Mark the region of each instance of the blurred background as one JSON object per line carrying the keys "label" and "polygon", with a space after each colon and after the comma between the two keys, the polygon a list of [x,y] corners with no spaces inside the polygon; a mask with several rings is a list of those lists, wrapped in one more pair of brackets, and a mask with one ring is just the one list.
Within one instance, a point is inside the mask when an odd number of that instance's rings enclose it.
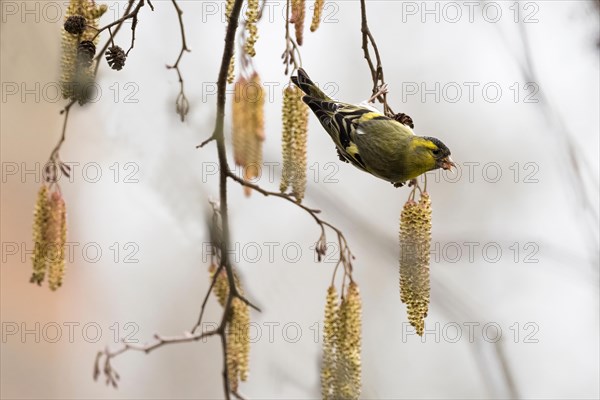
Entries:
{"label": "blurred background", "polygon": [[[306,205],[321,209],[323,218],[343,230],[356,257],[354,265],[363,300],[363,399],[440,398],[599,398],[599,238],[598,234],[599,124],[599,16],[598,1],[408,2],[367,0],[371,28],[381,52],[391,107],[412,116],[417,134],[440,137],[452,150],[459,172],[428,174],[434,210],[431,273],[431,304],[423,339],[414,334],[398,295],[398,217],[410,190],[397,189],[338,160],[333,144],[311,114],[308,145],[308,182]],[[33,207],[44,164],[60,135],[63,120],[58,86],[61,28],[67,1],[1,1],[1,155],[2,161],[1,398],[92,399],[222,398],[220,341],[166,346],[148,355],[130,352],[112,362],[122,379],[117,391],[91,379],[96,352],[119,346],[119,337],[144,344],[155,333],[178,335],[194,326],[209,280],[204,212],[210,199],[219,198],[215,144],[196,151],[195,146],[212,133],[216,102],[216,82],[224,35],[224,1],[180,1],[190,50],[180,62],[191,107],[187,120],[181,124],[174,105],[179,90],[176,72],[166,69],[180,53],[180,34],[176,13],[170,1],[154,0],[155,11],[142,8],[135,46],[120,73],[101,65],[98,77],[99,95],[92,104],[72,108],[61,158],[72,165],[73,175],[59,182],[67,204],[69,258],[64,286],[56,292],[29,283]],[[284,200],[256,195],[245,199],[242,188],[230,182],[230,215],[234,252],[248,297],[264,311],[253,314],[250,378],[239,390],[248,398],[311,399],[320,397],[319,372],[323,307],[335,260],[335,246],[324,262],[316,263],[313,247],[320,231],[308,214]],[[359,1],[327,1],[319,31],[305,34],[301,61],[313,79],[332,96],[355,104],[369,97],[372,83],[361,49]],[[265,160],[272,169],[258,183],[277,191],[281,169],[281,91],[288,81],[279,57],[284,48],[284,2],[269,1],[259,29],[255,66],[267,88]],[[118,18],[128,2],[109,2],[101,26]],[[219,321],[221,308],[212,301],[205,317],[208,328]],[[130,29],[126,24],[115,40],[123,48],[129,47]]]}

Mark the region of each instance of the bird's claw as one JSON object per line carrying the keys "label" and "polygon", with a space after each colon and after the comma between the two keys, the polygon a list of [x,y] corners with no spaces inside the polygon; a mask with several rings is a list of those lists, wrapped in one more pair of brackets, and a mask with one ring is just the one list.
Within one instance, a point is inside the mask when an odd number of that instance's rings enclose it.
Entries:
{"label": "bird's claw", "polygon": [[389,93],[387,82],[380,87],[379,88],[376,93],[375,93],[369,98],[367,102],[370,103],[374,103],[375,101],[378,97]]}
{"label": "bird's claw", "polygon": [[402,124],[414,129],[414,124],[412,118],[406,114],[402,113],[398,113],[393,116],[393,120],[394,119]]}

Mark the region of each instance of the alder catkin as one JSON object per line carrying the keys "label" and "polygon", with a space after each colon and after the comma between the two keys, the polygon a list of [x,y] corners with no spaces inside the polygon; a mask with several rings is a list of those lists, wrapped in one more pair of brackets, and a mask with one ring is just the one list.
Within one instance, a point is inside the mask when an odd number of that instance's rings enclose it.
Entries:
{"label": "alder catkin", "polygon": [[[215,283],[213,287],[213,292],[218,301],[221,306],[225,306],[225,303],[228,295],[229,289],[226,272],[224,268],[219,272],[219,274],[216,278]],[[214,276],[219,267],[215,264],[210,264],[209,271],[211,279],[215,277]]]}
{"label": "alder catkin", "polygon": [[283,92],[282,115],[282,154],[283,162],[282,179],[280,185],[280,190],[283,194],[287,190],[291,182],[292,158],[293,136],[293,117],[295,114],[295,110],[296,102],[294,97],[295,93],[294,87],[288,86]]}
{"label": "alder catkin", "polygon": [[233,298],[232,302],[230,320],[227,330],[227,336],[228,350],[227,357],[228,375],[232,392],[237,392],[240,380],[246,381],[248,371],[249,341],[246,344],[248,336],[247,332],[249,320],[247,305],[237,298]]}
{"label": "alder catkin", "polygon": [[234,82],[235,76],[235,52],[231,57],[228,69],[227,81],[230,85],[231,84]]}
{"label": "alder catkin", "polygon": [[322,398],[325,400],[335,400],[334,393],[334,383],[336,368],[336,338],[338,326],[338,293],[333,285],[328,288],[325,309],[323,340],[323,356],[321,368],[321,382]]}
{"label": "alder catkin", "polygon": [[232,312],[230,322],[227,333],[230,350],[228,353],[228,364],[232,367],[230,373],[230,380],[236,384],[231,386],[237,392],[237,384],[238,380],[247,381],[248,373],[250,344],[248,331],[250,322],[249,311],[249,306],[238,298],[232,300]]}
{"label": "alder catkin", "polygon": [[33,270],[30,282],[40,285],[44,280],[48,264],[48,260],[46,255],[49,244],[48,235],[48,228],[50,221],[50,202],[47,185],[43,184],[38,191],[34,212],[33,235],[34,250],[32,258]]}
{"label": "alder catkin", "polygon": [[285,192],[291,185],[293,194],[300,203],[304,197],[306,186],[307,142],[308,112],[308,108],[302,100],[302,92],[296,87],[290,86],[285,89],[283,94],[282,117],[282,149],[283,163],[282,180],[280,186],[280,191]]}
{"label": "alder catkin", "polygon": [[338,321],[339,320],[337,339],[337,369],[334,382],[334,397],[345,399],[359,399],[361,388],[361,317],[362,309],[361,300],[358,287],[355,282],[351,282],[348,287],[346,297],[342,301],[339,311]]}
{"label": "alder catkin", "polygon": [[251,76],[246,94],[249,111],[249,124],[251,131],[247,134],[246,147],[247,159],[244,168],[244,178],[248,181],[260,176],[261,171],[262,157],[262,144],[265,138],[264,125],[264,92],[259,75],[255,72]]}
{"label": "alder catkin", "polygon": [[232,102],[232,139],[234,158],[235,164],[242,166],[246,164],[245,150],[247,133],[249,129],[249,116],[246,104],[245,93],[248,81],[245,77],[240,76],[234,86],[234,94]]}
{"label": "alder catkin", "polygon": [[96,35],[98,26],[98,20],[106,11],[108,7],[104,4],[97,6],[93,0],[70,0],[65,16],[65,24],[70,17],[74,17],[85,20],[87,25],[81,34],[74,34],[70,33],[63,27],[62,32],[61,47],[62,51],[61,62],[61,89],[63,97],[78,101],[83,104],[87,101],[87,97],[89,93],[89,87],[93,85],[94,79],[95,61],[87,65],[79,65],[77,61],[78,47],[80,42],[85,41],[93,41],[96,45],[99,39]]}
{"label": "alder catkin", "polygon": [[324,5],[324,0],[315,0],[314,7],[313,16],[310,28],[311,32],[315,32],[319,27],[321,22],[321,16],[323,11]]}
{"label": "alder catkin", "polygon": [[[229,63],[227,81],[230,85],[234,82],[235,78],[235,53],[233,53]],[[226,19],[229,23],[231,12],[232,12],[235,1],[236,0],[227,0],[226,3],[225,13]]]}
{"label": "alder catkin", "polygon": [[226,16],[227,21],[229,21],[233,8],[235,1],[236,0],[226,0],[225,16]]}
{"label": "alder catkin", "polygon": [[409,321],[421,336],[424,331],[424,321],[428,311],[430,292],[430,280],[429,273],[432,211],[430,196],[423,192],[418,203],[410,200],[405,204],[401,214],[400,231],[400,245],[401,249],[400,262],[400,291],[401,301],[406,304]]}
{"label": "alder catkin", "polygon": [[58,289],[62,284],[63,279],[65,272],[65,255],[66,233],[66,209],[64,200],[60,192],[56,191],[51,195],[50,202],[50,212],[48,230],[48,241],[53,250],[53,254],[47,254],[48,260],[48,278],[49,288],[54,291]]}
{"label": "alder catkin", "polygon": [[[226,362],[228,369],[228,377],[232,391],[237,392],[239,381],[246,381],[248,376],[249,368],[250,340],[248,332],[250,321],[250,313],[249,306],[238,298],[232,299],[226,334],[228,350]],[[217,277],[213,289],[213,293],[223,308],[226,305],[229,294],[229,283],[226,270],[223,268]],[[239,294],[243,296],[243,291],[239,279],[234,270],[234,281]],[[211,279],[218,269],[217,264],[212,264],[209,268]]]}
{"label": "alder catkin", "polygon": [[247,0],[246,21],[245,28],[246,26],[247,36],[246,41],[244,45],[244,49],[245,53],[252,57],[256,55],[255,45],[258,38],[258,32],[257,25],[259,13],[259,4],[258,0]]}
{"label": "alder catkin", "polygon": [[[298,93],[296,98],[297,104],[294,109],[293,128],[294,135],[293,148],[293,162],[294,178],[292,181],[292,193],[299,203],[302,201],[306,190],[307,178],[306,174],[307,162],[307,135],[308,113],[308,108],[302,100],[302,95]],[[299,93],[301,91],[297,89]]]}
{"label": "alder catkin", "polygon": [[[263,153],[262,148],[265,137],[264,124],[264,109],[265,95],[259,74],[255,72],[248,79],[240,77],[234,87],[232,132],[234,157],[235,163],[243,168],[243,178],[248,181],[260,176],[263,157]],[[251,193],[251,189],[245,186],[245,192],[247,196]]]}
{"label": "alder catkin", "polygon": [[292,13],[290,21],[294,24],[295,30],[296,42],[300,47],[303,43],[303,34],[305,18],[305,0],[292,0]]}

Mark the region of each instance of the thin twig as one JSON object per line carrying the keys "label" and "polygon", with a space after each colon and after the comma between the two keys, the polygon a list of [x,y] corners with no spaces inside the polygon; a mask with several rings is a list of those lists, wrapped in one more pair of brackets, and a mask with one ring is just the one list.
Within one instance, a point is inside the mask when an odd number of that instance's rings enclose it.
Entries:
{"label": "thin twig", "polygon": [[191,52],[187,45],[184,23],[182,17],[183,13],[176,0],[172,0],[172,3],[177,13],[179,23],[182,42],[182,46],[176,61],[173,65],[167,65],[167,69],[175,69],[177,73],[180,85],[180,91],[176,100],[176,108],[182,122],[185,120],[185,117],[189,109],[189,102],[184,91],[184,80],[182,76],[179,64],[183,56],[184,52]]}
{"label": "thin twig", "polygon": [[[367,61],[371,74],[373,82],[372,95],[376,95],[385,84],[383,69],[382,63],[378,47],[368,25],[365,0],[360,0],[361,8],[361,21],[362,43],[362,48],[364,53],[364,57]],[[384,113],[389,116],[393,116],[395,114],[387,102],[387,92],[375,97],[384,105]],[[372,47],[376,60],[376,65],[374,64],[370,54],[369,45]]]}
{"label": "thin twig", "polygon": [[100,374],[100,361],[104,355],[104,363],[103,372],[106,379],[106,383],[116,387],[119,376],[112,366],[111,360],[120,355],[129,351],[136,351],[143,352],[147,354],[165,345],[191,342],[217,335],[220,335],[224,328],[220,327],[210,331],[194,334],[187,332],[178,336],[166,337],[155,334],[154,341],[141,345],[130,343],[124,343],[121,348],[112,351],[107,348],[102,352],[99,352],[95,360],[94,375],[96,381]]}
{"label": "thin twig", "polygon": [[227,176],[233,180],[244,186],[252,189],[266,196],[278,197],[287,200],[305,211],[312,217],[321,229],[321,235],[317,243],[316,250],[319,260],[325,255],[326,249],[326,239],[325,241],[326,232],[325,227],[329,228],[335,232],[337,236],[340,249],[339,260],[344,266],[346,273],[351,276],[352,270],[352,266],[351,262],[354,257],[350,250],[346,239],[342,231],[330,223],[322,219],[318,215],[320,210],[310,208],[298,202],[292,197],[284,193],[270,191],[266,190],[255,184],[253,184],[237,176],[228,170]]}
{"label": "thin twig", "polygon": [[51,153],[49,159],[50,162],[54,161],[58,156],[60,150],[66,138],[66,130],[69,116],[69,112],[71,108],[76,102],[75,100],[70,101],[65,108],[60,111],[60,114],[65,116],[64,117],[62,131],[61,136],[58,141]]}
{"label": "thin twig", "polygon": [[228,376],[228,351],[227,340],[224,327],[226,326],[231,311],[233,299],[239,296],[232,265],[229,260],[229,243],[230,239],[228,214],[227,181],[229,168],[227,158],[224,133],[224,126],[227,78],[230,62],[233,55],[236,32],[238,27],[238,22],[242,6],[244,0],[235,0],[230,15],[225,38],[225,42],[217,84],[217,112],[213,135],[217,144],[217,150],[220,170],[219,191],[219,199],[222,235],[221,246],[221,264],[226,271],[229,289],[228,295],[224,309],[221,325],[224,329],[220,332],[223,356],[223,379],[225,399],[230,400],[231,388]]}
{"label": "thin twig", "polygon": [[285,65],[285,69],[284,74],[287,75],[290,71],[289,67],[293,64],[293,68],[291,71],[292,74],[297,69],[302,67],[302,61],[300,52],[299,47],[295,40],[292,37],[290,33],[290,4],[291,0],[286,0],[286,17],[285,34],[286,46],[284,51],[282,55],[283,62]]}
{"label": "thin twig", "polygon": [[206,306],[211,293],[215,285],[217,278],[219,274],[222,271],[223,267],[221,264],[214,273],[209,288],[206,293],[203,301],[201,307],[200,313],[197,322],[190,332],[195,333],[198,328],[202,323],[202,321]]}
{"label": "thin twig", "polygon": [[96,34],[92,40],[96,38],[101,32],[115,26],[114,31],[110,31],[110,38],[105,43],[96,56],[96,64],[94,72],[94,75],[97,75],[98,69],[100,64],[100,60],[110,45],[110,44],[114,42],[114,38],[120,30],[126,20],[132,19],[132,39],[130,47],[126,54],[128,54],[134,46],[135,38],[135,31],[137,27],[137,17],[139,12],[146,2],[147,2],[153,12],[154,8],[152,4],[149,0],[140,0],[134,9],[135,0],[129,0],[128,5],[122,17],[112,22],[97,30]]}
{"label": "thin twig", "polygon": [[[135,350],[149,352],[165,344],[187,342],[201,339],[208,336],[219,335],[221,339],[223,358],[223,381],[225,398],[229,400],[232,394],[227,364],[228,354],[228,348],[226,332],[232,310],[233,300],[237,298],[257,310],[261,311],[240,294],[237,287],[232,265],[229,259],[229,244],[230,240],[227,201],[227,181],[229,168],[227,158],[224,135],[224,125],[226,94],[226,83],[229,64],[232,57],[237,27],[243,0],[235,0],[227,28],[223,53],[218,80],[217,111],[214,131],[211,138],[216,141],[220,170],[220,189],[219,214],[221,222],[220,259],[218,272],[225,268],[229,288],[223,311],[220,326],[215,330],[203,333],[192,333],[177,337],[167,338],[156,336],[156,342],[143,346],[126,344],[124,348],[114,352],[105,351],[106,361],[104,371],[108,383],[115,385],[118,377],[110,365],[110,360],[119,355],[129,350]],[[210,293],[214,286],[214,278],[202,305],[199,321],[200,322]],[[125,19],[130,18],[141,8],[139,4],[135,11],[126,13],[120,20],[119,27]],[[183,34],[182,33],[183,43],[182,50],[187,48]],[[176,63],[178,66],[181,54]],[[98,365],[94,371],[99,371]],[[176,9],[180,11],[176,5]]]}

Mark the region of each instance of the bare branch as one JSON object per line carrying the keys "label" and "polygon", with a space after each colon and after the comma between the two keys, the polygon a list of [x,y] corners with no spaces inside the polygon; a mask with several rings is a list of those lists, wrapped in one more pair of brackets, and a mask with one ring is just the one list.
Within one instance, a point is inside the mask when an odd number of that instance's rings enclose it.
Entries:
{"label": "bare branch", "polygon": [[252,189],[266,196],[278,197],[287,200],[305,211],[312,217],[321,229],[321,234],[316,245],[316,251],[319,262],[325,254],[327,250],[326,231],[326,227],[331,229],[336,233],[340,250],[338,265],[343,265],[346,273],[352,281],[352,261],[354,258],[350,250],[346,239],[342,231],[330,223],[322,219],[318,215],[320,210],[310,208],[298,202],[292,197],[284,193],[268,191],[237,176],[228,170],[227,176],[233,180],[244,186]]}
{"label": "bare branch", "polygon": [[165,345],[197,341],[201,339],[216,335],[224,336],[224,326],[218,328],[210,331],[194,334],[187,332],[181,335],[168,337],[155,334],[154,341],[141,345],[129,343],[123,343],[122,347],[116,350],[110,351],[108,348],[97,354],[94,366],[94,380],[97,380],[100,375],[100,361],[104,356],[104,366],[102,370],[106,379],[106,385],[110,384],[114,387],[118,386],[119,375],[114,369],[111,364],[111,360],[120,355],[129,351],[135,351],[149,353]]}
{"label": "bare branch", "polygon": [[[135,31],[137,27],[137,21],[138,13],[145,4],[147,2],[153,12],[154,8],[152,4],[149,0],[140,0],[134,9],[135,0],[129,0],[128,5],[122,17],[110,23],[99,29],[94,37],[94,40],[103,30],[109,30],[110,37],[98,53],[96,57],[96,64],[94,72],[94,75],[97,75],[98,69],[100,64],[100,60],[114,39],[126,20],[132,19],[132,37],[130,47],[126,53],[128,55],[131,50],[133,49],[135,40]],[[109,28],[116,26],[114,31]]]}
{"label": "bare branch", "polygon": [[[371,74],[373,82],[372,95],[376,95],[385,84],[383,69],[382,63],[378,47],[368,25],[365,0],[360,0],[361,8],[361,21],[362,43],[362,48],[364,53],[364,57],[367,61]],[[386,115],[391,116],[395,114],[387,102],[387,92],[375,96],[384,106],[384,111]],[[376,65],[374,64],[370,54],[369,45],[372,47],[376,60]]]}
{"label": "bare branch", "polygon": [[179,64],[183,56],[184,52],[191,52],[187,45],[184,23],[182,17],[183,13],[176,0],[172,0],[172,3],[177,13],[179,23],[182,42],[182,46],[176,61],[173,65],[167,65],[167,69],[175,69],[177,73],[180,85],[180,91],[176,100],[176,109],[183,123],[189,110],[189,102],[184,91],[184,82],[181,71],[179,67]]}

